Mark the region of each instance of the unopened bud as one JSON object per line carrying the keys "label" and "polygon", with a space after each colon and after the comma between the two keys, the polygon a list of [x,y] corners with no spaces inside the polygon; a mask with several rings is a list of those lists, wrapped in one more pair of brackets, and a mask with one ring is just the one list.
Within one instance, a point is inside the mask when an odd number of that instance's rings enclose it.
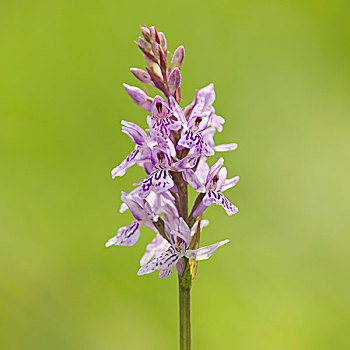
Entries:
{"label": "unopened bud", "polygon": [[146,26],[145,24],[144,26],[140,26],[141,31],[143,36],[144,36],[145,40],[149,42],[151,41],[150,35],[150,31],[149,30]]}
{"label": "unopened bud", "polygon": [[159,65],[157,64],[146,55],[144,55],[144,58],[146,62],[149,67],[156,75],[160,77],[162,74]]}
{"label": "unopened bud", "polygon": [[149,97],[144,91],[139,88],[132,86],[130,86],[124,83],[123,85],[126,91],[133,100],[135,104],[149,111],[150,111],[151,107],[151,100]]}
{"label": "unopened bud", "polygon": [[150,37],[151,41],[157,41],[156,38],[157,40],[158,34],[156,28],[153,26],[152,25],[149,29],[150,33]]}
{"label": "unopened bud", "polygon": [[172,62],[173,67],[176,67],[181,68],[185,54],[185,51],[183,46],[181,45],[176,49],[172,58],[171,64]]}
{"label": "unopened bud", "polygon": [[179,68],[175,67],[170,74],[168,79],[169,93],[170,95],[174,95],[175,91],[180,87],[181,81],[181,74]]}
{"label": "unopened bud", "polygon": [[154,56],[157,60],[158,62],[159,60],[159,49],[160,45],[155,41],[153,39],[152,43],[151,41],[152,49]]}
{"label": "unopened bud", "polygon": [[139,37],[139,44],[142,49],[147,52],[151,52],[151,45],[141,37]]}
{"label": "unopened bud", "polygon": [[131,73],[139,80],[143,83],[148,84],[152,83],[151,82],[151,79],[148,73],[148,72],[145,71],[141,69],[137,68],[130,68]]}
{"label": "unopened bud", "polygon": [[167,42],[165,36],[163,32],[159,32],[158,34],[160,42],[160,44],[164,52],[167,52]]}

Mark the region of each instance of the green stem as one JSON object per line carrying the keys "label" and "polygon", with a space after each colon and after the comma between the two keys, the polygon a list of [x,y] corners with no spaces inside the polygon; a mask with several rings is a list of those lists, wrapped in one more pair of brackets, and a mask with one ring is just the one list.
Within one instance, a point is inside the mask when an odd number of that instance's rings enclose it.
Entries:
{"label": "green stem", "polygon": [[179,311],[180,343],[180,350],[191,350],[191,324],[190,295],[191,287],[184,287],[182,284],[182,278],[179,274]]}

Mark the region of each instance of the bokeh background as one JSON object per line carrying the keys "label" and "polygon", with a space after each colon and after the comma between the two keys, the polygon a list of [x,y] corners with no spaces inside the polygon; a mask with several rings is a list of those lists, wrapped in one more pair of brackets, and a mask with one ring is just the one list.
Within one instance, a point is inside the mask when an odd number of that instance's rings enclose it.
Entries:
{"label": "bokeh background", "polygon": [[157,274],[137,277],[138,262],[153,234],[146,230],[134,248],[104,248],[105,240],[115,234],[117,228],[130,222],[130,213],[119,214],[120,190],[129,191],[144,176],[140,168],[133,167],[123,179],[111,180],[110,170],[126,156],[132,146],[128,137],[120,132],[120,120],[124,119],[145,125],[145,111],[134,105],[123,89],[122,82],[139,85],[128,70],[130,66],[145,67],[140,53],[132,41],[139,35],[139,24],[155,25],[166,33],[170,52],[182,43],[187,50],[183,70],[183,106],[192,101],[194,90],[214,81],[217,94],[216,111],[227,119],[223,134],[217,135],[217,142],[238,142],[239,150],[224,155],[230,176],[241,175],[240,184],[226,194],[241,211],[230,219],[220,207],[211,207],[206,217],[212,222],[202,235],[203,245],[227,238],[232,242],[215,254],[210,261],[201,263],[193,289],[193,349],[286,350],[345,350],[350,348],[350,241],[349,237],[350,55],[350,2],[345,0],[197,1],[156,2],[132,1],[1,0],[0,5],[0,235],[0,348],[8,350],[49,350],[178,349],[177,280],[175,272],[169,279],[159,281]]}

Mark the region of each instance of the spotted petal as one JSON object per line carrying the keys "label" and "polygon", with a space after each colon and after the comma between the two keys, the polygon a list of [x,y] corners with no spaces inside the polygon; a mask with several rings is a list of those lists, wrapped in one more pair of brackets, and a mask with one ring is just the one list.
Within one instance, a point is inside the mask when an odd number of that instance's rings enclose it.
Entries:
{"label": "spotted petal", "polygon": [[140,261],[140,265],[142,266],[149,262],[153,257],[157,257],[162,253],[168,249],[170,245],[160,234],[157,234],[153,240],[146,246],[146,250],[144,255],[143,256]]}
{"label": "spotted petal", "polygon": [[118,229],[118,234],[114,237],[108,240],[104,246],[109,247],[113,245],[124,246],[132,246],[137,242],[139,238],[141,233],[140,230],[140,226],[138,222],[137,221],[133,221],[129,226],[122,227]]}
{"label": "spotted petal", "polygon": [[152,190],[157,193],[161,193],[166,191],[174,186],[174,183],[172,178],[170,175],[168,170],[159,170],[157,169],[150,174],[141,184],[139,188],[139,194],[140,198],[146,198],[150,192]]}
{"label": "spotted petal", "polygon": [[159,270],[159,278],[165,278],[171,275],[173,269],[181,256],[175,249],[173,246],[170,246],[169,249],[145,265],[140,268],[137,274],[140,275],[148,274],[154,272],[155,270]]}
{"label": "spotted petal", "polygon": [[228,215],[230,216],[238,212],[238,208],[228,201],[226,197],[220,192],[209,190],[203,199],[202,203],[206,206],[210,206],[213,204],[219,205],[223,207]]}
{"label": "spotted petal", "polygon": [[211,156],[214,155],[214,151],[204,140],[201,134],[189,131],[181,137],[178,143],[178,147],[176,148],[180,149],[181,147],[188,148],[191,150],[194,149],[196,154],[203,154],[207,156]]}

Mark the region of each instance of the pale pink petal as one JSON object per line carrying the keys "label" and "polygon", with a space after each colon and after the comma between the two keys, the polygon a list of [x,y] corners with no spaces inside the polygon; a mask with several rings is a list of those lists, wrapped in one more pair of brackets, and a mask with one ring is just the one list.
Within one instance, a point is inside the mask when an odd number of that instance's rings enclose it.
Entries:
{"label": "pale pink petal", "polygon": [[136,147],[124,160],[123,162],[112,170],[111,173],[113,179],[118,176],[122,176],[126,173],[127,169],[136,163],[140,156],[140,152],[138,148]]}
{"label": "pale pink petal", "polygon": [[207,189],[209,187],[211,182],[213,178],[218,172],[223,165],[224,161],[224,160],[221,156],[218,161],[211,167],[208,173],[205,185],[206,185]]}
{"label": "pale pink petal", "polygon": [[182,173],[184,180],[189,184],[198,192],[205,192],[205,188],[204,186],[201,182],[196,175],[196,173],[191,169],[185,169]]}
{"label": "pale pink petal", "polygon": [[198,91],[198,95],[199,97],[203,97],[205,101],[205,108],[208,107],[209,107],[213,104],[215,100],[215,96],[214,85],[215,84],[211,83],[209,85],[203,88]]}
{"label": "pale pink petal", "polygon": [[231,143],[229,144],[224,144],[218,145],[213,147],[216,152],[221,152],[232,151],[236,149],[237,149],[238,146],[237,143]]}
{"label": "pale pink petal", "polygon": [[171,168],[174,171],[182,171],[186,169],[189,169],[193,168],[196,164],[198,157],[197,155],[189,155],[182,159],[181,159],[172,165]]}
{"label": "pale pink petal", "polygon": [[227,171],[226,167],[222,167],[219,172],[218,174],[219,178],[217,182],[217,186],[216,189],[217,191],[221,191],[221,189],[225,183],[227,176]]}
{"label": "pale pink petal", "polygon": [[186,248],[189,245],[191,236],[191,231],[187,224],[182,217],[180,217],[179,222],[179,233],[178,237],[182,238],[186,244]]}
{"label": "pale pink petal", "polygon": [[145,144],[145,143],[147,139],[147,135],[143,129],[136,124],[122,120],[121,122],[122,126],[122,132],[126,133],[135,143],[141,145]]}
{"label": "pale pink petal", "polygon": [[236,176],[230,179],[227,179],[221,189],[222,192],[227,190],[227,189],[231,188],[235,186],[239,180],[239,176]]}
{"label": "pale pink petal", "polygon": [[200,261],[201,260],[205,260],[211,257],[211,256],[217,249],[219,247],[229,242],[229,240],[225,240],[220,242],[194,250],[187,250],[185,254],[186,257],[192,260]]}
{"label": "pale pink petal", "polygon": [[226,123],[225,122],[225,119],[222,117],[215,114],[214,115],[211,121],[211,126],[217,128],[218,132],[221,132],[223,129],[222,124]]}
{"label": "pale pink petal", "polygon": [[179,105],[173,96],[170,96],[170,106],[173,111],[175,116],[181,123],[182,127],[186,127],[187,125],[187,121],[185,117],[184,113]]}
{"label": "pale pink petal", "polygon": [[203,183],[206,181],[207,176],[209,172],[209,166],[207,163],[207,158],[203,156],[202,156],[199,161],[196,172],[196,174],[200,182]]}

